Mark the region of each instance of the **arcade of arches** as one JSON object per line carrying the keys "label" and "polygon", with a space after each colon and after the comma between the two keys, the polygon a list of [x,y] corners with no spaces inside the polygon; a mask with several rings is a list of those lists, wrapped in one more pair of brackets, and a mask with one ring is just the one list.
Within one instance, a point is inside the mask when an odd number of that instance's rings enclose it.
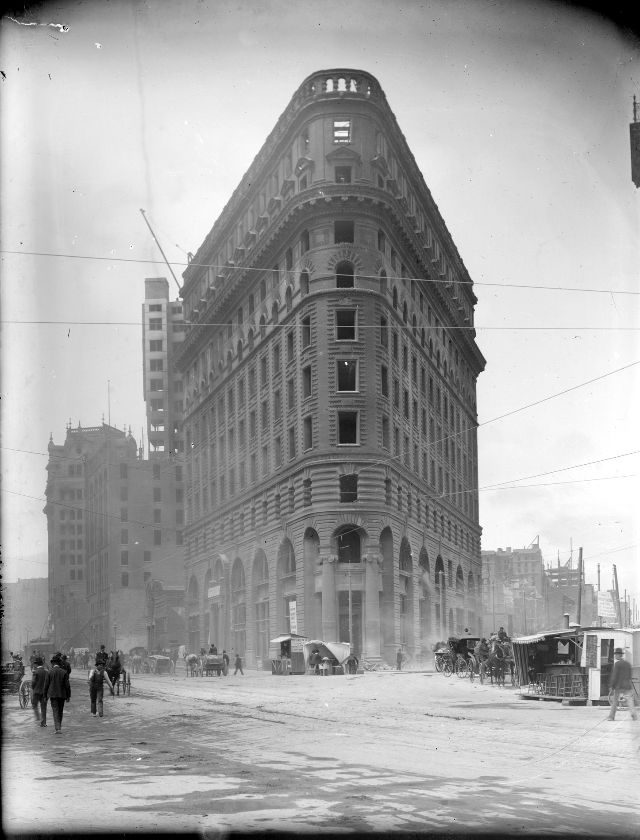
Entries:
{"label": "arcade of arches", "polygon": [[269,657],[269,638],[289,632],[330,641],[350,641],[357,656],[394,663],[398,646],[415,659],[430,657],[434,640],[479,630],[479,575],[468,569],[469,561],[446,559],[439,553],[431,557],[425,545],[416,550],[405,536],[397,542],[388,526],[373,540],[360,524],[344,524],[333,532],[323,544],[315,530],[309,527],[301,537],[297,553],[290,539],[284,539],[272,558],[259,548],[251,558],[215,554],[200,580],[194,568],[187,586],[186,619],[189,651],[197,651],[211,643],[241,655],[248,664],[261,666]]}

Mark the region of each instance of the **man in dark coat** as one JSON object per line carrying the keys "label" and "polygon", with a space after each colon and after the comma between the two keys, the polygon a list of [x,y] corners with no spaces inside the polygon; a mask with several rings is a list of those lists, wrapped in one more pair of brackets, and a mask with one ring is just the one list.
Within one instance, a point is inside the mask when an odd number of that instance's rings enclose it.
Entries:
{"label": "man in dark coat", "polygon": [[104,644],[100,646],[100,650],[96,653],[95,658],[95,663],[96,665],[100,663],[106,667],[107,662],[109,658],[105,648]]}
{"label": "man in dark coat", "polygon": [[637,698],[631,680],[631,665],[624,657],[622,648],[615,648],[614,655],[615,662],[611,673],[609,685],[609,690],[611,710],[607,720],[614,721],[619,701],[622,696],[626,696],[631,712],[633,720],[638,720],[637,707]]}
{"label": "man in dark coat", "polygon": [[49,678],[47,688],[47,694],[51,704],[55,729],[55,734],[61,734],[62,722],[65,702],[69,701],[71,696],[69,679],[69,675],[66,669],[62,665],[61,654],[55,653],[51,660],[52,669],[49,672]]}
{"label": "man in dark coat", "polygon": [[49,673],[44,667],[44,663],[42,657],[36,656],[33,663],[34,669],[31,684],[32,698],[31,696],[32,705],[36,721],[39,721],[41,727],[46,727],[47,705],[47,691],[49,679]]}

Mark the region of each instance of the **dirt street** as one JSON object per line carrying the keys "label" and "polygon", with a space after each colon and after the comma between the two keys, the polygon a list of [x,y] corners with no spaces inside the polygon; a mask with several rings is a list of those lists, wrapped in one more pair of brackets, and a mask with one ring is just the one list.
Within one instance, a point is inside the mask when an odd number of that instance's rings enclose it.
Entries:
{"label": "dirt street", "polygon": [[613,723],[605,721],[609,709],[522,700],[511,687],[498,688],[436,674],[386,671],[346,677],[284,676],[252,671],[236,676],[187,679],[180,667],[176,676],[134,675],[131,697],[105,697],[105,718],[91,718],[85,673],[72,673],[72,701],[66,706],[62,736],[55,736],[50,711],[48,729],[41,729],[12,696],[3,706],[3,828],[5,832],[178,831],[218,836],[237,831],[391,832],[545,833],[640,837],[639,770],[640,727],[624,710]]}

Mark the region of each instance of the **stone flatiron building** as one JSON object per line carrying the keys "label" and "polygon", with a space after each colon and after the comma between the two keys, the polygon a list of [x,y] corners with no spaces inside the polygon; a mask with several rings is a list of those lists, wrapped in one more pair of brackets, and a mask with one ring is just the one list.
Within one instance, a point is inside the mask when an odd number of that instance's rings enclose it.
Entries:
{"label": "stone flatiron building", "polygon": [[360,656],[394,662],[398,646],[417,660],[436,638],[479,629],[481,565],[477,490],[476,379],[486,363],[475,342],[473,284],[377,80],[366,72],[341,69],[313,73],[300,86],[184,273],[182,293],[187,331],[178,362],[184,382],[187,523],[185,528],[188,643],[192,650],[211,642],[244,655],[249,665],[268,661],[270,638],[287,631],[330,641],[349,641]]}

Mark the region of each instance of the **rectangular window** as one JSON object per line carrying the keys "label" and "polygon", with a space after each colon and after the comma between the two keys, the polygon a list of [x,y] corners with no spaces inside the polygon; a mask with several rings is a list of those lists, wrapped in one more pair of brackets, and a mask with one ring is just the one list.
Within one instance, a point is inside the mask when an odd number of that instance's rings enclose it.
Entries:
{"label": "rectangular window", "polygon": [[155,529],[154,532],[154,546],[160,546],[162,543],[162,531],[159,529]]}
{"label": "rectangular window", "polygon": [[274,421],[281,419],[282,413],[282,403],[281,392],[278,388],[274,393]]}
{"label": "rectangular window", "polygon": [[251,368],[248,375],[248,383],[250,397],[251,396],[255,395],[256,391],[256,377],[255,368]]}
{"label": "rectangular window", "polygon": [[121,587],[126,588],[129,586],[129,574],[125,572],[121,574]]}
{"label": "rectangular window", "polygon": [[337,388],[338,392],[356,392],[358,385],[357,381],[358,365],[357,361],[353,360],[338,359],[337,362]]}
{"label": "rectangular window", "polygon": [[[151,399],[150,404],[151,410],[155,412],[162,411],[164,410],[164,403],[163,399]],[[181,411],[181,404],[179,409]]]}
{"label": "rectangular window", "polygon": [[128,529],[121,529],[121,538],[120,542],[124,545],[128,544]]}
{"label": "rectangular window", "polygon": [[268,400],[264,400],[261,405],[261,427],[263,434],[267,431],[269,427],[269,407]]}
{"label": "rectangular window", "polygon": [[337,144],[347,144],[351,142],[351,120],[333,120],[333,141]]}
{"label": "rectangular window", "polygon": [[125,480],[127,479],[128,475],[127,464],[125,463],[120,463],[120,479]]}
{"label": "rectangular window", "polygon": [[311,345],[311,319],[309,315],[303,318],[301,323],[302,327],[301,333],[302,347],[305,348]]}
{"label": "rectangular window", "polygon": [[162,310],[162,304],[150,304],[149,307],[149,312],[161,312]]}
{"label": "rectangular window", "polygon": [[122,508],[121,507],[121,512],[120,517],[122,522],[127,522],[128,520],[128,510],[126,507]]}
{"label": "rectangular window", "polygon": [[160,502],[162,498],[162,492],[161,487],[154,487],[153,490],[153,501],[156,502]]}
{"label": "rectangular window", "polygon": [[358,444],[358,411],[338,411],[338,445],[354,445]]}
{"label": "rectangular window", "polygon": [[382,447],[388,450],[390,445],[389,422],[388,418],[383,416],[382,419]]}
{"label": "rectangular window", "polygon": [[163,340],[150,340],[149,348],[151,352],[161,352],[163,349]]}
{"label": "rectangular window", "polygon": [[126,566],[129,564],[129,554],[127,550],[122,550],[121,553],[121,565]]}
{"label": "rectangular window", "polygon": [[161,523],[161,509],[160,509],[155,508],[153,514],[154,512],[154,523],[158,524]]}
{"label": "rectangular window", "polygon": [[357,474],[340,475],[340,503],[352,503],[357,501],[358,497],[358,478]]}
{"label": "rectangular window", "polygon": [[149,330],[162,330],[162,318],[150,318],[149,323]]}
{"label": "rectangular window", "polygon": [[352,309],[340,309],[336,311],[336,340],[341,341],[352,341],[356,340],[356,310]]}
{"label": "rectangular window", "polygon": [[157,359],[150,359],[150,372],[159,372],[163,371],[163,358]]}
{"label": "rectangular window", "polygon": [[385,365],[381,365],[381,392],[383,397],[388,397],[389,393],[389,388],[388,369]]}
{"label": "rectangular window", "polygon": [[311,396],[312,385],[311,372],[311,366],[307,366],[302,369],[302,390],[303,400]]}
{"label": "rectangular window", "polygon": [[287,382],[287,404],[288,410],[292,410],[295,406],[295,382],[294,378],[290,378]]}
{"label": "rectangular window", "polygon": [[280,466],[282,463],[282,441],[281,437],[277,437],[275,441],[275,447],[274,451],[275,459],[276,466]]}
{"label": "rectangular window", "polygon": [[388,323],[386,317],[380,317],[380,343],[384,348],[388,347]]}
{"label": "rectangular window", "polygon": [[150,380],[150,391],[154,392],[163,391],[163,380],[155,378]]}
{"label": "rectangular window", "polygon": [[296,456],[296,436],[295,427],[290,427],[288,431],[288,439],[289,455],[289,459],[294,459]]}
{"label": "rectangular window", "polygon": [[304,442],[304,450],[312,449],[313,445],[313,432],[312,417],[308,417],[304,418],[303,424]]}
{"label": "rectangular window", "polygon": [[334,222],[334,244],[345,243],[354,243],[354,222],[351,220],[339,220]]}
{"label": "rectangular window", "polygon": [[266,445],[262,447],[262,472],[263,476],[267,475],[269,468],[269,463],[268,446]]}
{"label": "rectangular window", "polygon": [[263,356],[260,361],[260,368],[261,386],[266,386],[268,379],[268,364],[267,357]]}
{"label": "rectangular window", "polygon": [[249,422],[250,430],[249,432],[251,439],[255,439],[257,433],[256,414],[255,410],[251,410],[249,417]]}
{"label": "rectangular window", "polygon": [[289,362],[293,361],[294,357],[294,335],[293,331],[289,331],[286,336],[287,356],[287,361]]}
{"label": "rectangular window", "polygon": [[352,179],[352,166],[335,166],[335,179],[336,183],[342,183],[347,184],[351,183]]}

